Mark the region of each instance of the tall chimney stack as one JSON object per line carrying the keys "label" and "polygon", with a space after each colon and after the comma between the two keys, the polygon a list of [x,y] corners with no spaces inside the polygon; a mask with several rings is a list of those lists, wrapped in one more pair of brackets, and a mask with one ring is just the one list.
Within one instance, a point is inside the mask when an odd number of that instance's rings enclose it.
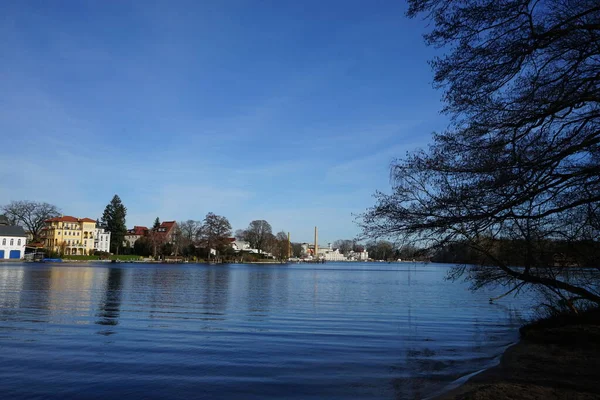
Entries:
{"label": "tall chimney stack", "polygon": [[314,241],[314,253],[316,259],[318,256],[318,230],[317,226],[315,226]]}

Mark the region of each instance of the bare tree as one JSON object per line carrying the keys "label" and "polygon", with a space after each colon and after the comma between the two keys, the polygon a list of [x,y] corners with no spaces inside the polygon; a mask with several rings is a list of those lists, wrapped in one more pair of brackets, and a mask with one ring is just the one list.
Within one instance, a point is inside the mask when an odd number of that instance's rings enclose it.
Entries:
{"label": "bare tree", "polygon": [[226,217],[217,215],[209,211],[204,220],[200,232],[200,243],[209,251],[208,255],[210,258],[210,250],[214,249],[217,251],[223,251],[226,245],[228,245],[231,234],[231,225]]}
{"label": "bare tree", "polygon": [[60,210],[55,206],[51,204],[43,202],[25,201],[13,201],[7,205],[2,206],[2,210],[10,220],[11,220],[22,226],[32,234],[34,242],[40,240],[40,234],[46,220],[60,215]]}
{"label": "bare tree", "polygon": [[392,243],[388,241],[383,240],[381,241],[371,241],[366,244],[366,248],[371,258],[377,260],[388,260],[392,258],[395,252],[394,247]]}
{"label": "bare tree", "polygon": [[345,240],[341,239],[343,240],[336,240],[333,245],[335,249],[336,248],[339,249],[340,253],[344,254],[348,254],[353,248],[354,242],[351,240]]}
{"label": "bare tree", "polygon": [[287,232],[281,231],[276,234],[274,239],[274,248],[272,253],[276,258],[280,260],[284,260],[288,258],[289,246]]}
{"label": "bare tree", "polygon": [[291,243],[292,252],[292,256],[298,258],[300,258],[302,255],[302,245],[303,244],[294,242],[295,243]]}
{"label": "bare tree", "polygon": [[165,235],[157,230],[155,229],[150,229],[146,237],[151,248],[153,257],[155,260],[159,256],[160,250],[165,243]]}
{"label": "bare tree", "polygon": [[188,220],[184,221],[178,222],[179,231],[181,236],[182,244],[184,245],[188,245],[195,242],[199,236],[200,230],[202,226],[202,221]]}
{"label": "bare tree", "polygon": [[194,247],[193,246],[197,243],[202,225],[201,221],[187,220],[185,221],[181,221],[177,223],[173,235],[174,240],[173,240],[175,255],[182,253],[189,256],[189,249]]}
{"label": "bare tree", "polygon": [[277,253],[279,252],[279,244],[280,244],[275,234],[270,233],[265,235],[262,247],[262,252],[264,253],[268,253],[273,256],[277,257]]}
{"label": "bare tree", "polygon": [[250,244],[254,248],[255,248],[261,252],[265,250],[265,246],[270,236],[268,235],[272,235],[272,230],[271,226],[267,221],[263,220],[255,220],[251,222],[246,230],[245,238]]}
{"label": "bare tree", "polygon": [[[377,193],[377,204],[365,213],[362,223],[365,235],[371,237],[400,237],[433,247],[455,243],[467,245],[479,257],[477,266],[456,268],[452,277],[459,277],[466,273],[475,288],[498,284],[507,285],[510,293],[529,287],[553,295],[555,300],[576,312],[580,303],[592,302],[600,305],[600,293],[597,282],[598,270],[580,270],[576,275],[569,266],[581,264],[570,248],[586,244],[597,250],[600,235],[594,224],[600,209],[600,48],[600,6],[597,0],[498,1],[476,0],[409,0],[409,17],[424,13],[433,22],[432,29],[425,37],[428,44],[449,49],[449,53],[432,61],[435,86],[445,89],[445,110],[452,122],[446,131],[435,134],[429,149],[416,151],[394,162],[391,169],[393,192],[389,194]],[[515,268],[506,257],[507,246],[523,255],[521,268]]]}

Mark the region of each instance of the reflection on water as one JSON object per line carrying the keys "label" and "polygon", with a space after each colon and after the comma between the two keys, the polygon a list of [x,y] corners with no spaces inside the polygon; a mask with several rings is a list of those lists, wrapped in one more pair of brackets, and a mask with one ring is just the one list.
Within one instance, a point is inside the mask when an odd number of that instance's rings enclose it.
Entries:
{"label": "reflection on water", "polygon": [[[99,311],[97,315],[100,319],[96,320],[96,324],[110,326],[118,325],[118,321],[120,313],[122,290],[122,284],[124,272],[119,268],[112,268],[108,271],[108,275],[103,296],[98,307]],[[104,332],[104,334],[111,334],[115,332],[109,330]]]}
{"label": "reflection on water", "polygon": [[490,293],[470,293],[465,286],[443,280],[448,266],[391,264],[332,264],[320,265],[258,266],[246,265],[74,265],[0,264],[0,383],[5,398],[119,398],[277,398],[382,399],[427,397],[458,377],[489,365],[508,343],[514,341],[524,305],[512,300],[489,305]]}

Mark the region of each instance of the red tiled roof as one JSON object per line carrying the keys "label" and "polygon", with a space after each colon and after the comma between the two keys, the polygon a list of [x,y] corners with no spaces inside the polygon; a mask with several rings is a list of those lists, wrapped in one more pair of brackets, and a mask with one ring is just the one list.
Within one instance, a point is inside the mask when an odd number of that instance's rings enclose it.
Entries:
{"label": "red tiled roof", "polygon": [[157,232],[159,234],[164,236],[168,236],[172,231],[175,225],[176,225],[176,221],[163,221],[158,228],[153,229],[153,231]]}
{"label": "red tiled roof", "polygon": [[144,236],[147,233],[148,229],[147,227],[141,226],[133,226],[135,227],[127,231],[127,234],[130,235]]}
{"label": "red tiled roof", "polygon": [[46,220],[46,222],[77,222],[77,218],[70,216],[62,216],[60,217],[56,217]]}
{"label": "red tiled roof", "polygon": [[95,220],[88,218],[84,218],[80,219],[70,216],[60,216],[62,217],[57,217],[46,220],[45,222],[96,222]]}
{"label": "red tiled roof", "polygon": [[173,227],[176,223],[176,221],[165,221],[161,223],[160,227],[168,228],[166,229],[169,230],[173,228]]}

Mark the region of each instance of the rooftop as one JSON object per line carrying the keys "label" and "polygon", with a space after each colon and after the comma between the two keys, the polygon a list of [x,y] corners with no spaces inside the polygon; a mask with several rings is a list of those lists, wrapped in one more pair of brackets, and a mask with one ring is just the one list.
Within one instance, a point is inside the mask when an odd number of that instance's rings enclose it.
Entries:
{"label": "rooftop", "polygon": [[144,226],[134,226],[133,228],[128,230],[127,233],[127,235],[133,235],[144,236],[148,230],[148,228]]}
{"label": "rooftop", "polygon": [[95,223],[97,221],[89,218],[83,218],[79,219],[75,217],[71,216],[60,216],[62,217],[57,217],[46,220],[45,222],[79,222],[77,223],[86,222],[91,222]]}
{"label": "rooftop", "polygon": [[176,221],[163,221],[158,228],[154,228],[153,231],[157,232],[164,235],[168,235],[176,225]]}
{"label": "rooftop", "polygon": [[14,226],[0,225],[0,236],[17,237],[25,237],[27,236],[23,228],[19,226]]}

